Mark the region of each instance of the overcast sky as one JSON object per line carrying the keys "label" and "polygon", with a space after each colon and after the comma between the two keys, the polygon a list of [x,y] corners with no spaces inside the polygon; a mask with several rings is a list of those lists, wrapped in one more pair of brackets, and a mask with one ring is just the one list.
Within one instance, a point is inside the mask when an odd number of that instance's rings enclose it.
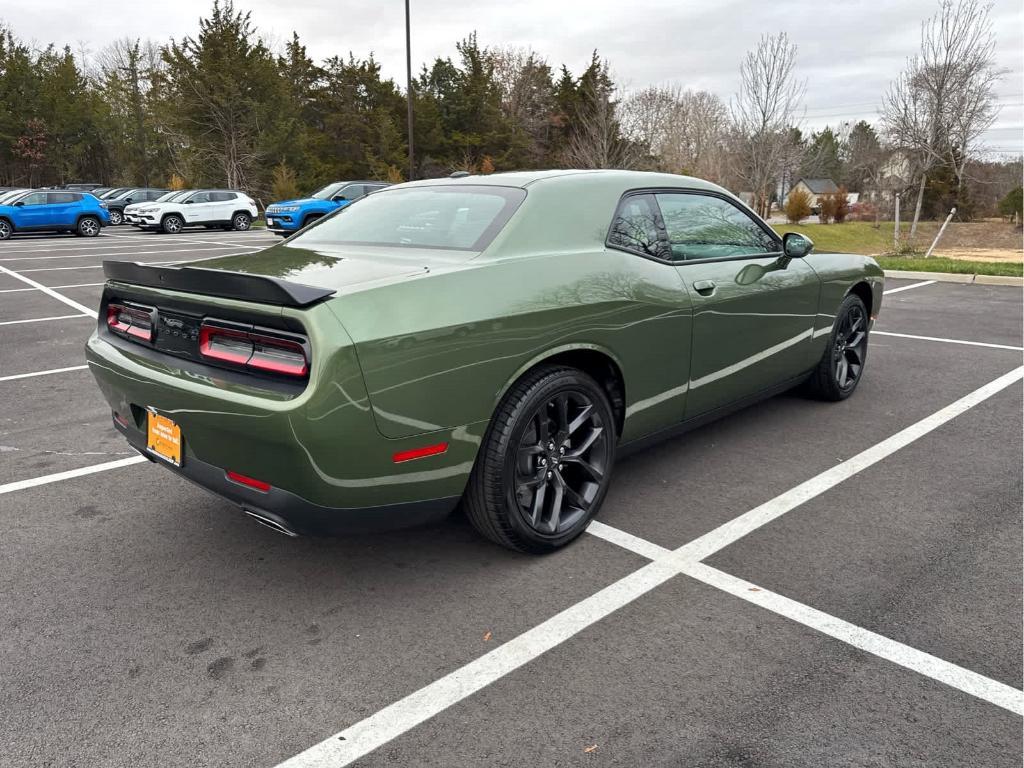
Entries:
{"label": "overcast sky", "polygon": [[[785,30],[798,45],[797,70],[807,81],[804,124],[808,129],[862,119],[874,122],[881,97],[892,78],[919,47],[921,21],[936,11],[939,0],[842,0],[719,0],[713,3],[678,0],[412,0],[413,71],[437,56],[455,56],[454,43],[475,29],[482,45],[513,45],[533,48],[555,66],[565,63],[578,74],[595,48],[610,61],[616,80],[628,88],[671,83],[715,92],[727,100],[737,90],[742,53],[755,46],[760,35]],[[236,0],[236,7],[251,10],[254,23],[272,40],[285,41],[296,30],[315,59],[338,55],[375,53],[386,75],[405,85],[403,0]],[[0,16],[21,38],[41,45],[51,41],[94,52],[118,36],[147,37],[158,41],[197,33],[199,17],[209,11],[212,0],[178,0],[172,2],[92,0],[86,13],[80,0],[47,0],[44,14],[36,3],[0,0]],[[1020,153],[1024,144],[1024,12],[1021,0],[995,0],[992,15],[997,36],[998,65],[1009,71],[997,89],[1003,108],[995,127],[984,137],[991,151]]]}

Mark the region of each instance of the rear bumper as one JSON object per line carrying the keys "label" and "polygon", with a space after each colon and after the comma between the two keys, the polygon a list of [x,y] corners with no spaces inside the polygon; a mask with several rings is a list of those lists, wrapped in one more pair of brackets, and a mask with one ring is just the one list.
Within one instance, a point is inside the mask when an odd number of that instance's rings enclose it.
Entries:
{"label": "rear bumper", "polygon": [[190,456],[178,467],[156,457],[147,450],[145,435],[142,431],[125,426],[113,419],[114,426],[144,457],[246,511],[271,522],[291,535],[329,535],[347,533],[376,532],[413,527],[439,521],[451,513],[457,506],[460,496],[360,508],[338,508],[319,505],[288,491],[273,487],[264,492],[236,483],[227,477],[225,470]]}

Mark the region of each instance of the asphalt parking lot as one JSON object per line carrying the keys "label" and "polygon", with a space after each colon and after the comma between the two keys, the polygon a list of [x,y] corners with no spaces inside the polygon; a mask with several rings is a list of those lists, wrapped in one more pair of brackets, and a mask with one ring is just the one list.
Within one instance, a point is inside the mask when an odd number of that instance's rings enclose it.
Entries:
{"label": "asphalt parking lot", "polygon": [[97,238],[25,237],[0,244],[0,712],[0,766],[479,766],[1020,766],[1022,734],[1022,313],[1020,288],[890,280],[862,384],[850,401],[829,405],[786,394],[622,461],[598,525],[569,549],[547,557],[520,556],[482,541],[461,518],[413,532],[334,539],[287,539],[259,526],[224,503],[134,455],[115,432],[81,353],[101,291],[103,258],[167,263],[260,249],[276,240],[266,233],[189,232],[171,238],[118,228]]}

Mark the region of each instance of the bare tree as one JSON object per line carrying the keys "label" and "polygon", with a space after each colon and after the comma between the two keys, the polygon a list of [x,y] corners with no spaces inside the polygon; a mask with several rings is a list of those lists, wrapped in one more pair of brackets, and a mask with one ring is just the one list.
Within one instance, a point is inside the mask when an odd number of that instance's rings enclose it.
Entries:
{"label": "bare tree", "polygon": [[793,140],[791,129],[797,121],[797,112],[805,90],[805,82],[795,78],[794,69],[797,47],[789,42],[785,32],[762,37],[756,49],[747,53],[741,65],[741,88],[731,105],[734,140],[733,162],[735,175],[753,194],[754,207],[761,216],[768,216],[772,191],[782,168],[792,164],[793,155],[800,150]]}
{"label": "bare tree", "polygon": [[488,48],[486,53],[493,67],[494,76],[501,93],[501,108],[504,115],[512,124],[522,129],[530,140],[528,155],[531,162],[536,165],[542,164],[552,128],[550,116],[554,106],[554,96],[551,83],[551,70],[546,60],[531,50],[519,47]]}
{"label": "bare tree", "polygon": [[915,235],[929,172],[938,165],[948,166],[956,177],[958,194],[963,188],[967,163],[975,153],[980,136],[990,127],[998,112],[994,87],[1003,74],[994,64],[995,39],[989,14],[992,6],[973,0],[942,0],[938,13],[922,23],[921,52],[909,60],[906,68],[891,85],[883,103],[882,120],[886,133],[897,146],[911,152],[915,159],[919,184],[911,235]]}
{"label": "bare tree", "polygon": [[683,90],[677,86],[661,87],[653,86],[632,94],[623,104],[623,125],[626,135],[652,157],[655,167],[669,172],[690,174],[718,182],[724,181],[725,171],[724,146],[728,131],[728,112],[720,98],[708,92]]}

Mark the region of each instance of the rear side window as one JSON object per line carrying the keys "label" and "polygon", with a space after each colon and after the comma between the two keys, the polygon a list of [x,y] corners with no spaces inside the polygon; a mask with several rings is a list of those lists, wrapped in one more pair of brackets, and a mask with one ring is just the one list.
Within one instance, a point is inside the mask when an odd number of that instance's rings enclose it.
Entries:
{"label": "rear side window", "polygon": [[210,202],[224,202],[236,199],[236,194],[232,192],[212,192],[210,195]]}
{"label": "rear side window", "polygon": [[656,196],[668,237],[672,261],[682,261],[755,255],[779,252],[778,242],[759,224],[735,204],[723,198],[705,194],[687,193],[658,193]]}
{"label": "rear side window", "polygon": [[82,195],[68,192],[52,192],[47,194],[47,202],[50,204],[66,204],[78,201]]}
{"label": "rear side window", "polygon": [[336,244],[483,251],[515,212],[527,195],[524,189],[493,186],[446,185],[391,189],[362,198],[357,204],[343,208],[311,229],[294,237],[291,241],[300,247]]}
{"label": "rear side window", "polygon": [[663,241],[659,241],[658,212],[653,198],[650,194],[629,195],[621,201],[617,210],[609,232],[608,244],[616,247],[659,258],[665,258]]}

